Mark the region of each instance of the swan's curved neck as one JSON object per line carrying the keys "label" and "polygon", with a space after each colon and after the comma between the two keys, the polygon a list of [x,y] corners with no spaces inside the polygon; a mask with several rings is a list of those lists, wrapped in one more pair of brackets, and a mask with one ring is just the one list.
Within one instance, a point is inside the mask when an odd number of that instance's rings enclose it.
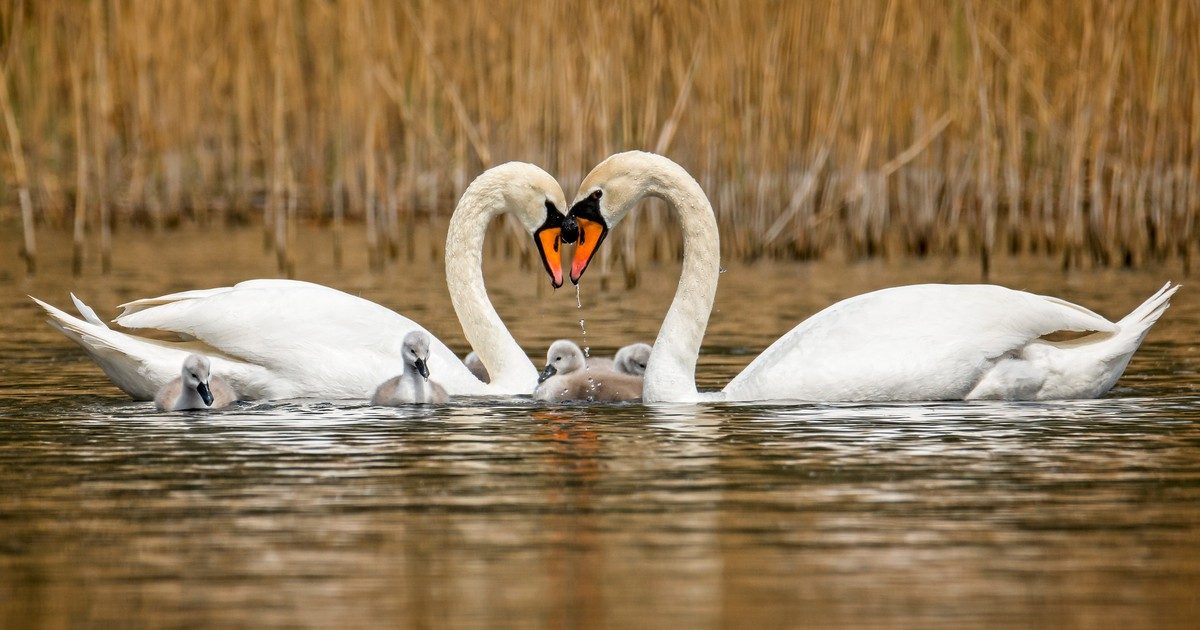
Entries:
{"label": "swan's curved neck", "polygon": [[684,252],[681,275],[676,293],[658,334],[645,374],[644,387],[644,400],[650,402],[695,400],[698,396],[695,380],[695,370],[699,352],[715,297],[720,270],[718,229],[712,207],[698,183],[680,168],[673,165],[652,171],[644,195],[663,199],[676,214],[682,227]]}
{"label": "swan's curved neck", "polygon": [[494,217],[505,212],[503,200],[487,190],[476,190],[473,185],[464,194],[452,216],[447,234],[445,261],[447,282],[454,309],[468,342],[488,371],[492,385],[507,389],[519,389],[537,381],[537,370],[503,323],[487,296],[482,269],[483,244],[489,224]]}

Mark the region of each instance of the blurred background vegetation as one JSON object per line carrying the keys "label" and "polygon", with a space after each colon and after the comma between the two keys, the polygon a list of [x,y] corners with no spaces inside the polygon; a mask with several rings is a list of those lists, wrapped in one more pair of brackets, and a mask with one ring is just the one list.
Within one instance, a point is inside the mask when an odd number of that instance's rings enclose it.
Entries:
{"label": "blurred background vegetation", "polygon": [[[710,195],[720,220],[725,255],[741,258],[949,254],[980,258],[1027,253],[1056,255],[1063,265],[1135,265],[1177,258],[1190,265],[1200,205],[1200,1],[1118,0],[1069,2],[944,0],[813,1],[299,0],[203,2],[188,0],[8,0],[0,5],[0,103],[4,120],[0,198],[7,225],[23,225],[28,265],[35,262],[37,228],[73,229],[77,270],[88,250],[108,268],[111,226],[132,222],[166,229],[183,221],[220,225],[261,221],[265,241],[286,271],[296,221],[325,224],[338,261],[344,230],[363,230],[375,266],[408,247],[412,222],[445,219],[462,189],[482,169],[511,159],[537,163],[572,189],[595,163],[617,150],[639,148],[665,153],[689,168]],[[638,219],[641,230],[619,230],[616,260],[675,255],[679,242],[669,218],[651,212]]]}

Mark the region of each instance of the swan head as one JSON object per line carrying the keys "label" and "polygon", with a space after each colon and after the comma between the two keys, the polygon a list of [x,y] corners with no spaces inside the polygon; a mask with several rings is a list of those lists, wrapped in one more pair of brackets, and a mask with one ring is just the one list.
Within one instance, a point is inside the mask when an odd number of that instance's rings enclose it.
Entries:
{"label": "swan head", "polygon": [[561,339],[552,343],[548,350],[546,366],[539,375],[539,384],[557,374],[568,374],[584,367],[586,360],[580,347],[570,340]]}
{"label": "swan head", "polygon": [[[566,206],[565,196],[559,183],[544,170],[532,164],[520,162],[510,162],[492,168],[482,174],[470,186],[483,194],[491,193],[502,211],[516,217],[526,231],[532,235],[540,257],[554,287],[558,289],[563,283],[561,257],[562,229]],[[575,240],[573,235],[569,243]]]}
{"label": "swan head", "polygon": [[185,390],[194,390],[199,394],[206,406],[211,406],[214,399],[209,386],[211,375],[211,363],[207,357],[192,353],[185,358],[181,375],[182,385]]}
{"label": "swan head", "polygon": [[429,378],[428,362],[430,345],[429,335],[423,331],[417,330],[409,333],[405,336],[402,345],[402,356],[405,364],[412,367],[425,379]]}
{"label": "swan head", "polygon": [[621,348],[614,357],[614,367],[617,371],[638,376],[644,376],[652,349],[651,345],[644,343],[636,343]]}
{"label": "swan head", "polygon": [[576,235],[577,245],[571,267],[571,279],[576,285],[610,230],[614,227],[646,196],[661,196],[669,178],[690,177],[678,164],[663,156],[641,151],[629,151],[612,155],[596,166],[583,180],[562,231],[564,240]]}

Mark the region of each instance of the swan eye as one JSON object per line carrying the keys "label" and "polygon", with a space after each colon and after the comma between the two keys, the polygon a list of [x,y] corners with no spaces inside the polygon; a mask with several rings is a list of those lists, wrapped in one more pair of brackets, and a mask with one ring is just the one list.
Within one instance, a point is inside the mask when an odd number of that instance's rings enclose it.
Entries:
{"label": "swan eye", "polygon": [[595,200],[599,200],[602,196],[602,191],[600,190],[595,190],[589,195],[591,199]]}

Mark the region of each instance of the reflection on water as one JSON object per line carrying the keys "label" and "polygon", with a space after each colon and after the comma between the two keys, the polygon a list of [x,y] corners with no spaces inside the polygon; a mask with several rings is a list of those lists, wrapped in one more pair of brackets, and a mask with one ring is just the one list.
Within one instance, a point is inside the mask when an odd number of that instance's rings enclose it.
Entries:
{"label": "reflection on water", "polygon": [[[10,260],[0,273],[0,541],[0,627],[125,624],[348,625],[370,621],[429,625],[702,626],[941,624],[1187,626],[1200,615],[1200,362],[1194,341],[1200,318],[1190,287],[1185,287],[1111,396],[1099,401],[864,405],[637,405],[544,407],[527,400],[474,401],[435,409],[380,409],[349,401],[245,403],[226,413],[162,414],[123,398],[82,354],[43,324],[24,293],[63,302],[72,287],[104,313],[130,298],[272,274],[251,230],[228,243],[191,234],[148,269],[134,262],[163,248],[163,239],[126,233],[113,278],[49,275],[25,281]],[[850,265],[728,265],[701,365],[701,386],[716,388],[789,326],[835,299],[904,281],[975,280],[970,267],[873,262]],[[649,268],[634,291],[604,293],[585,283],[579,312],[573,291],[549,292],[538,268],[497,259],[488,263],[491,294],[522,344],[537,357],[557,335],[579,338],[578,319],[586,317],[588,342],[597,355],[635,339],[651,340],[668,302],[677,268]],[[314,249],[300,275],[362,294],[410,314],[456,348],[463,349],[440,274],[426,260],[398,263],[392,273],[322,272],[325,243],[300,239]],[[1053,264],[1024,261],[1001,267],[998,283],[1058,294],[1117,318],[1154,291],[1171,273],[1109,271],[1061,275]]]}

